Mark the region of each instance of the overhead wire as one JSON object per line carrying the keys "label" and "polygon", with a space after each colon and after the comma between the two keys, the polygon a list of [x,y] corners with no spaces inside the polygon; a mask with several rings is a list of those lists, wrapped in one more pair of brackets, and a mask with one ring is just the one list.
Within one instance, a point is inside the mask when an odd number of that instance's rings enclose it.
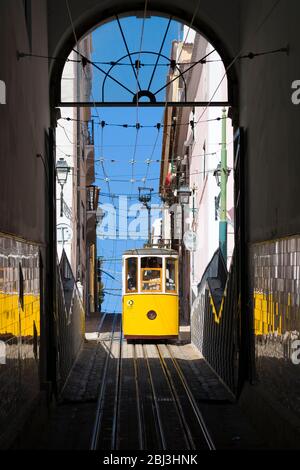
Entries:
{"label": "overhead wire", "polygon": [[[200,0],[198,0],[196,7],[194,11],[187,31],[186,36],[182,45],[181,48],[179,55],[177,58],[176,62],[178,63],[179,61],[185,45],[189,34],[193,24],[200,5]],[[165,101],[165,107],[162,119],[162,123],[163,122],[165,114],[166,114],[167,106],[167,98]],[[202,61],[207,59],[207,57],[203,57],[199,62],[199,63]],[[174,80],[173,80],[168,84],[170,85]],[[175,126],[174,132],[176,132],[176,128]],[[172,127],[173,126],[173,122],[170,126]],[[161,90],[159,90],[155,93],[157,93]]]}
{"label": "overhead wire", "polygon": [[[173,66],[206,64],[207,63],[212,63],[223,62],[223,59],[211,59],[209,60],[200,59],[193,61],[175,62],[171,64],[170,61],[165,63],[146,63],[140,62],[138,67],[161,67],[159,66],[168,67]],[[58,56],[54,56],[42,55],[30,53],[18,52],[18,59],[29,57],[30,58],[39,58],[47,60],[52,60],[65,62],[70,63],[80,63],[83,61],[79,59],[70,59],[69,57],[63,58]],[[250,52],[247,54],[239,56],[239,59],[252,59],[256,57],[273,54],[281,52],[286,52],[286,47],[285,47],[272,50],[257,52],[256,53]],[[132,66],[132,63],[127,63],[116,61],[103,61],[93,60],[92,63],[98,65],[121,66]]]}
{"label": "overhead wire", "polygon": [[[134,166],[136,162],[136,156],[138,145],[138,140],[139,136],[140,126],[136,124],[135,128],[136,130],[135,140],[131,162],[132,168],[131,174],[132,178],[130,179],[134,180]],[[136,74],[135,72],[130,55],[129,55],[131,64],[136,80],[136,87],[137,85],[136,94],[137,98],[136,109],[136,123],[140,122],[139,121],[139,110],[138,106],[139,102],[138,97],[138,90],[142,88],[139,85],[139,68],[137,68]],[[140,44],[140,49],[138,61],[140,62],[140,56],[142,47],[144,30],[144,26],[147,8],[147,0],[145,1],[144,14],[142,28]],[[125,36],[122,31],[121,24],[118,19],[119,28],[122,34],[126,49],[129,54],[128,48]],[[125,252],[128,245],[128,232],[125,243]],[[133,192],[133,181],[132,183],[131,196]],[[129,227],[128,228],[126,224],[127,231]]]}
{"label": "overhead wire", "polygon": [[146,161],[147,166],[146,169],[146,174],[144,178],[143,177],[142,182],[144,182],[144,186],[145,188],[146,184],[150,168],[150,165],[156,149],[158,141],[160,137],[160,128],[158,128],[157,136],[156,137],[153,147],[150,157],[149,161]]}
{"label": "overhead wire", "polygon": [[[159,129],[168,127],[172,127],[172,124],[167,124],[157,123],[150,125],[142,124],[138,122],[133,124],[123,123],[110,123],[105,121],[101,121],[97,122],[94,121],[94,124],[102,125],[102,123],[106,126],[115,127],[119,127],[127,129],[133,128],[146,129],[151,129],[155,128]],[[92,121],[90,119],[89,121],[83,120],[79,120],[71,118],[66,118],[62,117],[61,120],[72,121],[82,122],[83,123],[88,123]],[[219,121],[224,118],[220,117],[215,117],[217,118],[206,119],[201,121],[201,123],[205,123],[215,121]],[[179,126],[191,126],[191,121],[187,122],[181,123],[176,124]]]}
{"label": "overhead wire", "polygon": [[[147,163],[149,168],[149,164],[151,163],[151,159],[149,160],[148,158]],[[107,181],[107,173],[104,173],[106,178]],[[101,163],[103,163],[103,159],[100,159]],[[101,147],[103,147],[103,143],[102,142]],[[110,189],[109,190],[109,194],[111,194]],[[136,143],[134,147],[136,148]],[[63,127],[62,125],[61,127]],[[156,140],[157,142],[157,139]]]}
{"label": "overhead wire", "polygon": [[[139,48],[138,63],[140,63],[141,53],[143,44],[144,34],[145,22],[147,11],[148,0],[145,0],[144,5],[144,10],[142,24],[140,42]],[[139,73],[140,69],[138,66],[137,70],[136,79],[136,121],[138,124],[139,120],[139,101],[138,92],[140,87],[139,84]],[[132,181],[134,178],[134,168],[135,160],[137,149],[137,145],[139,134],[140,127],[136,127],[136,134],[135,145],[133,154],[132,173]],[[132,192],[133,190],[133,182],[132,184]]]}
{"label": "overhead wire", "polygon": [[188,37],[193,25],[197,14],[200,6],[201,0],[198,0],[195,8],[190,22],[186,34],[183,44],[180,51],[179,55],[177,59],[177,62],[179,62],[181,56],[185,45]]}
{"label": "overhead wire", "polygon": [[[143,45],[145,26],[146,15],[147,13],[148,0],[145,0],[144,4],[144,8],[140,40],[139,51],[137,63],[140,63],[142,47]],[[139,123],[139,98],[138,91],[140,67],[137,67],[137,73],[136,96],[136,122]],[[140,130],[140,126],[136,128],[136,136],[134,150],[133,154],[132,175],[132,180],[134,179],[134,166],[136,157],[138,140]],[[125,246],[125,252],[128,248],[129,236],[130,236],[129,227],[127,227],[127,236]],[[134,188],[134,184],[132,181],[131,191],[131,198],[133,193]]]}
{"label": "overhead wire", "polygon": [[[72,17],[71,9],[70,8],[69,1],[67,0],[65,0],[71,25],[73,32],[74,37],[76,45],[78,44],[78,41],[76,33],[75,28]],[[82,61],[82,66],[86,79],[87,79],[84,63]],[[116,248],[115,241],[113,241],[113,250],[117,249]],[[99,122],[100,121],[100,117],[97,108],[95,108],[99,118]],[[95,106],[95,102],[92,91],[91,89],[92,100],[93,99]],[[108,185],[109,193],[111,193],[110,189],[110,185]],[[113,206],[114,204],[114,199],[112,198],[111,198]],[[116,310],[116,303],[114,307],[114,313]],[[102,145],[102,150],[103,148],[103,142]],[[103,167],[104,169],[104,165],[103,163]]]}
{"label": "overhead wire", "polygon": [[66,130],[64,126],[62,126],[58,121],[58,126],[63,129],[63,131],[67,139],[73,147],[76,144],[72,141],[71,140],[69,136],[67,131]]}
{"label": "overhead wire", "polygon": [[[106,161],[112,163],[116,163],[123,162],[123,160],[116,159],[104,158],[99,158],[101,159],[96,158],[95,161],[96,162]],[[152,160],[149,158],[145,160],[140,162],[136,162],[136,164],[147,164],[160,163],[160,160]],[[130,161],[132,160],[128,160],[128,163],[132,162]]]}
{"label": "overhead wire", "polygon": [[[214,169],[210,170],[202,171],[199,172],[197,171],[195,172],[189,173],[190,176],[199,174],[212,172],[216,170]],[[110,181],[115,182],[122,183],[126,183],[131,182],[131,180],[119,179],[115,178],[117,179],[110,179]],[[148,178],[148,181],[159,181],[160,179],[160,177],[157,177],[153,178]],[[184,172],[179,170],[175,172],[174,171],[173,175],[181,174]],[[143,182],[143,179],[135,179],[135,182]],[[96,179],[101,181],[105,181],[105,179],[101,178],[96,178]]]}
{"label": "overhead wire", "polygon": [[[69,3],[69,0],[65,0],[72,29],[76,45],[78,45],[78,40],[74,25],[71,11]],[[82,68],[83,72],[87,81],[88,81],[88,77],[87,77],[85,68],[88,62],[92,63],[90,61],[77,51],[74,51],[82,57],[82,62],[81,60]],[[95,105],[95,100],[93,95],[93,91],[91,90],[90,92],[91,94],[95,109],[99,119],[100,122],[100,116],[98,110]],[[107,179],[108,176],[104,166],[104,163],[102,161],[102,167],[103,173]],[[101,148],[103,152],[103,140],[100,144],[100,148]],[[110,193],[110,186],[108,183],[108,189]],[[114,205],[114,202],[112,198],[112,202]],[[85,58],[86,62],[84,60]]]}
{"label": "overhead wire", "polygon": [[[136,141],[134,147],[136,153],[137,144],[137,141]],[[135,158],[133,158],[133,167],[134,165],[136,162],[135,163]],[[137,101],[137,113],[138,111],[138,99]],[[110,189],[109,188],[109,193],[111,193]],[[145,9],[146,11],[146,7],[145,5]],[[137,132],[139,129],[141,128],[137,129]],[[198,125],[198,122],[197,123]],[[155,144],[154,145],[155,147]],[[102,162],[103,164],[103,161]],[[149,169],[149,166],[148,167]]]}
{"label": "overhead wire", "polygon": [[[196,127],[198,123],[198,121],[200,121],[208,108],[211,104],[214,98],[221,86],[224,80],[227,76],[230,69],[234,66],[237,61],[242,55],[245,46],[243,46],[238,53],[232,60],[226,68],[224,73],[221,79],[211,97],[208,103],[205,107],[198,120],[195,125]],[[256,35],[275,10],[281,1],[282,0],[276,0],[261,21],[253,33],[253,34],[249,33],[249,35],[246,41],[244,42],[248,42],[252,37]]]}

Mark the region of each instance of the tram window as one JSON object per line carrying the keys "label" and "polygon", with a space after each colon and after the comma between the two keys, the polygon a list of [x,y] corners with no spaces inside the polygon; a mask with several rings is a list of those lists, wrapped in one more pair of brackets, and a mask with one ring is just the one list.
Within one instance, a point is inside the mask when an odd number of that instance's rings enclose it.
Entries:
{"label": "tram window", "polygon": [[127,275],[126,286],[126,292],[135,292],[138,290],[137,287],[137,265],[138,259],[136,258],[128,258],[126,261],[126,271]]}
{"label": "tram window", "polygon": [[142,291],[162,291],[162,270],[161,272],[162,264],[162,258],[156,257],[146,257],[141,259],[141,277]]}
{"label": "tram window", "polygon": [[142,272],[142,291],[161,291],[161,269],[157,269],[153,268],[149,269],[148,268],[144,268],[141,272]]}
{"label": "tram window", "polygon": [[158,257],[145,257],[141,258],[141,268],[162,268],[162,258]]}
{"label": "tram window", "polygon": [[176,290],[176,260],[172,258],[168,258],[170,259],[166,259],[166,291],[172,292],[171,291],[175,292]]}

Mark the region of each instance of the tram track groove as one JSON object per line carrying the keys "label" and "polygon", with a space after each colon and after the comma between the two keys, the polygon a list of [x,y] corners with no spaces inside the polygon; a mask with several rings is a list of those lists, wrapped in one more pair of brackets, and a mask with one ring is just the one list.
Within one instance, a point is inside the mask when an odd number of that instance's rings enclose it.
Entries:
{"label": "tram track groove", "polygon": [[[133,344],[124,341],[121,325],[121,319],[117,314],[113,321],[109,341],[98,341],[107,350],[104,366],[102,370],[102,380],[99,392],[90,449],[131,450],[149,450],[158,449],[163,451],[170,450],[215,450],[214,444],[184,373],[179,365],[170,345],[166,344]],[[106,319],[102,319],[102,326]]]}
{"label": "tram track groove", "polygon": [[161,446],[161,450],[165,451],[166,449],[167,451],[167,445],[164,431],[162,421],[160,410],[158,403],[158,399],[155,388],[152,374],[151,369],[149,362],[149,359],[146,348],[146,344],[142,346],[145,360],[146,360],[146,365],[148,372],[153,400],[153,406],[156,420],[155,421],[157,426],[157,430],[159,434],[159,438]]}
{"label": "tram track groove", "polygon": [[114,407],[113,421],[112,432],[112,444],[111,446],[112,450],[116,450],[118,446],[118,431],[119,415],[120,405],[121,385],[122,363],[122,345],[123,341],[122,326],[122,317],[120,323],[120,334],[119,349],[117,369],[116,380],[115,392]]}
{"label": "tram track groove", "polygon": [[112,450],[134,450],[138,449],[142,450],[144,445],[143,431],[144,429],[141,405],[141,397],[138,386],[139,382],[137,374],[136,354],[134,345],[123,340],[122,345],[121,362],[119,379],[118,398],[117,413],[117,422],[115,428],[115,448]]}
{"label": "tram track groove", "polygon": [[186,442],[189,450],[195,450],[196,448],[192,435],[191,431],[185,418],[184,412],[181,403],[171,374],[164,357],[158,345],[157,344],[157,349],[162,368],[164,370],[165,376],[167,380],[172,394],[174,398],[174,402],[178,412]]}
{"label": "tram track groove", "polygon": [[157,449],[162,450],[163,446],[161,441],[158,420],[156,413],[153,393],[151,385],[150,376],[148,371],[147,362],[142,344],[134,344],[134,354],[136,373],[137,405],[137,409],[139,421],[139,433],[140,437],[139,440],[140,450],[148,450]]}
{"label": "tram track groove", "polygon": [[[110,343],[105,361],[102,378],[102,381],[98,397],[95,419],[90,446],[90,450],[98,450],[98,444],[102,421],[103,409],[106,387],[107,383],[106,382],[109,363],[111,359],[111,352],[114,339],[115,332],[117,320],[117,315],[115,315],[112,326],[111,334]],[[104,343],[101,341],[102,345]]]}
{"label": "tram track groove", "polygon": [[138,422],[139,444],[139,448],[140,450],[144,450],[145,446],[145,438],[144,440],[145,432],[145,428],[144,415],[143,404],[141,398],[139,382],[138,369],[137,356],[136,345],[133,345],[133,358],[134,364],[135,384],[136,392],[137,406]]}
{"label": "tram track groove", "polygon": [[165,345],[168,352],[179,377],[184,388],[188,399],[195,416],[198,422],[200,428],[209,450],[216,450],[215,446],[205,422],[201,412],[197,404],[193,394],[187,382],[186,378],[179,365],[174,355],[172,350],[169,345]]}
{"label": "tram track groove", "polygon": [[98,326],[97,333],[97,338],[100,339],[101,330],[102,330],[104,324],[107,317],[107,313],[104,313],[103,316],[102,316]]}

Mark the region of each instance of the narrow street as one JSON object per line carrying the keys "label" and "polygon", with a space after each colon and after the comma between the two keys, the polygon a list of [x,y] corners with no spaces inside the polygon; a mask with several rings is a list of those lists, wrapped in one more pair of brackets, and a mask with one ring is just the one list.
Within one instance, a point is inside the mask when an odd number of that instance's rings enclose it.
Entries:
{"label": "narrow street", "polygon": [[[69,451],[70,461],[80,449],[87,467],[90,459],[101,464],[119,464],[118,456],[155,455],[153,465],[173,465],[172,456],[209,455],[213,460],[219,450],[300,450],[300,157],[300,81],[299,0],[32,0],[0,0],[0,42],[2,46],[0,75],[0,451],[32,450],[35,460],[50,465],[46,458],[35,459],[35,451]],[[100,461],[104,454],[111,456],[109,462]],[[169,461],[158,459],[169,454]]]}
{"label": "narrow street", "polygon": [[91,448],[99,450],[194,450],[223,449],[265,449],[267,444],[255,429],[251,426],[231,394],[201,356],[196,348],[189,344],[155,344],[129,343],[125,341],[120,333],[120,316],[106,315],[99,320],[91,318],[87,323],[87,340],[73,368],[58,404],[50,413],[48,422],[40,439],[32,444],[27,442],[26,448],[51,449],[86,450]]}

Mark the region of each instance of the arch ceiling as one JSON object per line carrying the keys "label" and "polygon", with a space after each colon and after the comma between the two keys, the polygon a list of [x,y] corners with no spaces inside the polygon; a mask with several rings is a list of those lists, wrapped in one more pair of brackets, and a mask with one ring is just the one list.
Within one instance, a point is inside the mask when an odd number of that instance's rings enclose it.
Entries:
{"label": "arch ceiling", "polygon": [[[193,18],[192,27],[205,36],[217,50],[224,62],[225,67],[239,50],[239,0],[227,0],[223,2],[216,0],[185,0],[185,3],[180,0],[153,0],[148,3],[148,12],[170,15],[190,25]],[[78,40],[102,22],[108,20],[117,14],[133,14],[144,10],[144,2],[139,1],[111,0],[68,0],[73,22]],[[48,28],[49,56],[67,57],[74,46],[74,35],[67,7],[67,2],[63,0],[50,0],[48,4]],[[58,60],[50,64],[51,88],[51,98],[52,104],[57,105],[59,98],[60,80],[64,64]],[[235,81],[235,70],[232,70],[228,77],[232,92]],[[230,99],[234,104],[235,100],[231,95]]]}

